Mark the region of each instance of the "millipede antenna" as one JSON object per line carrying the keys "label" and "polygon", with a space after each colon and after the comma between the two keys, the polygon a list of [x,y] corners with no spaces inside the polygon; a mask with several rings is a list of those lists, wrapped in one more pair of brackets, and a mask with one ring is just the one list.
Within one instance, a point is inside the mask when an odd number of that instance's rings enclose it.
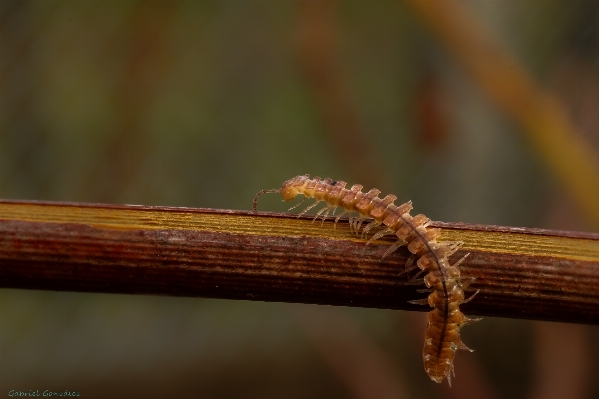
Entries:
{"label": "millipede antenna", "polygon": [[254,212],[258,209],[257,208],[258,197],[263,194],[270,193],[279,193],[280,191],[280,189],[270,189],[266,190],[263,190],[257,193],[253,201],[253,210]]}

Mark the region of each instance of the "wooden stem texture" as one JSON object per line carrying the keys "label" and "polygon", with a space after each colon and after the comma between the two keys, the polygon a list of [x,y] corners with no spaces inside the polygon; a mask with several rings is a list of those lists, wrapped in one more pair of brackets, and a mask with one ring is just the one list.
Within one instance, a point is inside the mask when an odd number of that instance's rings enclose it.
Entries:
{"label": "wooden stem texture", "polygon": [[[379,240],[366,247],[365,241],[351,233],[347,221],[342,219],[335,228],[332,220],[313,223],[311,218],[285,214],[207,209],[37,202],[0,201],[0,287],[29,289],[185,296],[291,302],[428,311],[429,307],[412,305],[406,301],[425,297],[415,291],[422,286],[405,285],[407,275],[401,274],[409,254],[404,247],[381,262],[381,255],[393,240]],[[461,265],[462,275],[477,278],[466,293],[481,289],[476,298],[461,308],[468,314],[599,324],[599,234],[435,222],[434,226],[442,230],[440,241],[464,241],[464,246],[452,259],[458,259],[466,253],[471,254]]]}

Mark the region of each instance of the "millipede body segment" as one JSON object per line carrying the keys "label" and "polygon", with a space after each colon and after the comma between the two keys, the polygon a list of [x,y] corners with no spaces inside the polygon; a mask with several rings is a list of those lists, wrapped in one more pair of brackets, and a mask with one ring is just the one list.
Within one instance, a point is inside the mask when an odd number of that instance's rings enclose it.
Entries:
{"label": "millipede body segment", "polygon": [[[307,198],[313,198],[317,201],[300,213],[298,217],[322,202],[327,205],[315,215],[314,220],[322,216],[323,221],[330,213],[334,214],[336,208],[341,208],[342,212],[335,220],[335,228],[342,215],[349,214],[350,228],[358,235],[365,220],[373,218],[362,230],[362,235],[367,235],[372,228],[383,227],[367,243],[387,235],[395,235],[397,239],[382,256],[383,259],[405,244],[412,255],[406,263],[406,268],[398,274],[408,273],[418,268],[421,270],[406,283],[416,285],[424,282],[427,288],[420,291],[430,293],[427,299],[409,301],[414,304],[427,305],[434,308],[429,314],[423,353],[424,368],[431,379],[439,384],[446,378],[451,386],[451,374],[455,375],[453,364],[456,350],[461,349],[472,351],[461,342],[459,331],[463,326],[481,320],[468,318],[460,311],[459,305],[470,301],[478,291],[466,300],[464,296],[464,289],[475,279],[461,277],[459,265],[468,255],[451,265],[449,259],[461,246],[464,242],[437,242],[436,238],[440,235],[440,230],[426,227],[430,224],[430,219],[421,214],[412,217],[409,213],[413,207],[410,201],[398,206],[393,203],[397,197],[391,194],[379,199],[380,190],[374,189],[364,193],[361,185],[354,185],[349,189],[345,189],[347,182],[316,178],[310,179],[308,175],[301,175],[284,182],[280,189],[263,190],[255,196],[253,209],[256,210],[258,197],[265,193],[280,193],[285,201],[289,201],[302,194]],[[424,278],[417,278],[425,272]]]}

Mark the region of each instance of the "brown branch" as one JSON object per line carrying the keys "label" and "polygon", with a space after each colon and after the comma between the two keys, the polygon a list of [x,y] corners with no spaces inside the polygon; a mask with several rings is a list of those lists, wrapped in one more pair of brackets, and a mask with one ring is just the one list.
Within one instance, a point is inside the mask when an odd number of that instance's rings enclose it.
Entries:
{"label": "brown branch", "polygon": [[[0,201],[0,287],[116,293],[151,294],[309,303],[429,311],[428,307],[411,305],[406,301],[424,296],[415,292],[416,287],[403,285],[406,277],[399,274],[409,254],[404,247],[384,261],[379,258],[389,242],[380,241],[369,247],[350,233],[347,222],[341,221],[335,230],[332,221],[327,220],[323,227],[307,218],[296,219],[293,215],[205,209],[5,201]],[[467,292],[482,290],[475,300],[463,306],[464,312],[473,314],[599,324],[599,234],[442,223],[434,225],[442,229],[441,240],[463,240],[465,245],[456,258],[467,252],[472,253],[462,265],[463,275],[477,277],[476,281]]]}

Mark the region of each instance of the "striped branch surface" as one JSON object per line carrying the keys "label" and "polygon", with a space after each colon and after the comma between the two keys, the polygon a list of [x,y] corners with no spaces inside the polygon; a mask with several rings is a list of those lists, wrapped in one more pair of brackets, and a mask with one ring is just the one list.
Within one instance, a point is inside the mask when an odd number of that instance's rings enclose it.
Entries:
{"label": "striped branch surface", "polygon": [[[415,291],[419,286],[405,285],[406,275],[399,275],[409,254],[404,247],[381,262],[381,256],[394,239],[381,240],[369,245],[351,233],[347,221],[342,219],[333,229],[333,219],[312,224],[311,217],[297,218],[291,214],[207,209],[16,201],[0,201],[0,287],[114,293],[147,294],[308,303],[428,311],[430,307],[411,305],[407,301],[425,297]],[[467,252],[471,254],[461,265],[462,275],[477,278],[465,295],[481,289],[476,299],[462,306],[465,314],[599,324],[599,234],[434,222],[432,226],[442,229],[441,241],[465,241],[464,247],[451,258],[457,260]]]}

